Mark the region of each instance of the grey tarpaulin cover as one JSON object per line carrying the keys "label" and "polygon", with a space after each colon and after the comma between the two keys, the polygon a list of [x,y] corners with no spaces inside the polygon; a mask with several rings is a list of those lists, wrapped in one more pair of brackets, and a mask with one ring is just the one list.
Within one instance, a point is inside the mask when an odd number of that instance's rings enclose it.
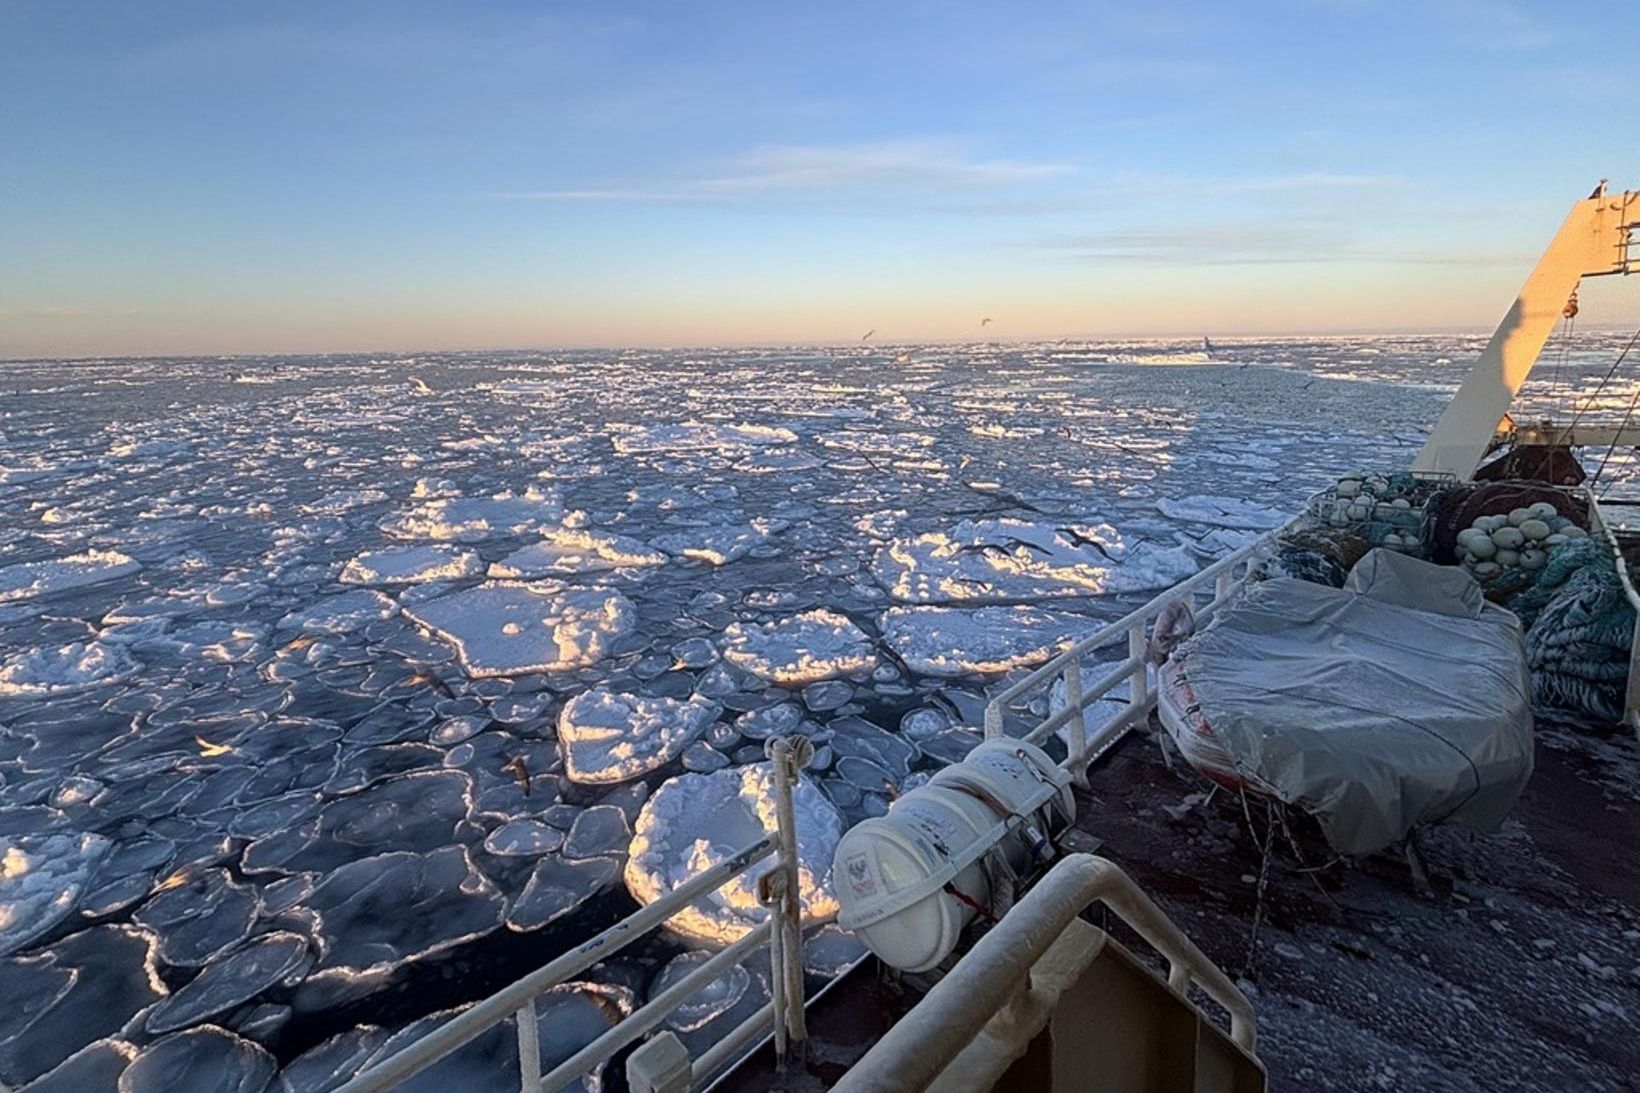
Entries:
{"label": "grey tarpaulin cover", "polygon": [[1217,613],[1209,626],[1177,649],[1162,670],[1159,703],[1162,722],[1189,762],[1215,780],[1262,791],[1315,815],[1332,845],[1342,853],[1363,854],[1384,848],[1419,824],[1455,819],[1481,832],[1495,828],[1509,812],[1531,774],[1533,751],[1529,678],[1519,623],[1513,614],[1485,602],[1470,575],[1379,549],[1361,559],[1342,590],[1284,577],[1254,583]]}

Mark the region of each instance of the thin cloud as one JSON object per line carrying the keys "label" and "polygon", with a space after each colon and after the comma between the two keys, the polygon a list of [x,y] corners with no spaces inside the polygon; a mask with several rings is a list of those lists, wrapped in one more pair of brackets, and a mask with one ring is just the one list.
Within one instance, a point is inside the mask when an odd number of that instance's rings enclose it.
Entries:
{"label": "thin cloud", "polygon": [[908,140],[841,145],[779,145],[754,150],[729,161],[721,172],[658,187],[626,185],[494,192],[489,197],[505,200],[665,203],[693,201],[724,201],[762,195],[843,193],[865,190],[939,189],[993,190],[1026,185],[1066,175],[1075,170],[1069,165],[972,157],[960,145],[937,141]]}
{"label": "thin cloud", "polygon": [[1026,249],[1060,252],[1068,257],[1088,261],[1178,266],[1311,264],[1330,263],[1506,267],[1530,260],[1530,256],[1505,253],[1454,253],[1367,247],[1340,235],[1335,226],[1321,224],[1307,225],[1220,224],[1168,229],[1116,229],[1034,240],[1020,244]]}

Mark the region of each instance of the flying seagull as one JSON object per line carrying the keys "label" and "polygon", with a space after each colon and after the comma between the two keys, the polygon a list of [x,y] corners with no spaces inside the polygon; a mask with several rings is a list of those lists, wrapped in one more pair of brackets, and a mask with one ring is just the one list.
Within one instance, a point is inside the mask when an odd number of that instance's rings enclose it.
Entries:
{"label": "flying seagull", "polygon": [[992,319],[989,317],[985,317],[981,319],[981,324],[982,327],[991,323]]}
{"label": "flying seagull", "polygon": [[874,335],[875,331],[874,327],[861,336],[861,341],[865,341]]}

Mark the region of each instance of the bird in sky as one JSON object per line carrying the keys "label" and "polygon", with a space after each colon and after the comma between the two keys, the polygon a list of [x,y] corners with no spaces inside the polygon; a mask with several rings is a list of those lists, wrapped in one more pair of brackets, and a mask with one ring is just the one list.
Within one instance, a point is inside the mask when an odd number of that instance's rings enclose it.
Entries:
{"label": "bird in sky", "polygon": [[872,337],[875,333],[875,328],[873,328],[862,335],[860,340],[864,341]]}
{"label": "bird in sky", "polygon": [[983,327],[991,323],[992,319],[989,317],[984,317],[981,321],[981,326]]}

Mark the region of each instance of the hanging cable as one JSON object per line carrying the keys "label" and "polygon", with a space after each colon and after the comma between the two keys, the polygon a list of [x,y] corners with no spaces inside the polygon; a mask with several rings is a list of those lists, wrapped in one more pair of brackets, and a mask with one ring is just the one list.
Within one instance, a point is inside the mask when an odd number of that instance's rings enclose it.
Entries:
{"label": "hanging cable", "polygon": [[[1595,474],[1587,486],[1592,491],[1602,476],[1623,432],[1629,424],[1640,402],[1640,384],[1637,385],[1621,424],[1615,432]],[[1640,340],[1640,326],[1635,331],[1612,367],[1608,372],[1608,379],[1629,355]]]}

